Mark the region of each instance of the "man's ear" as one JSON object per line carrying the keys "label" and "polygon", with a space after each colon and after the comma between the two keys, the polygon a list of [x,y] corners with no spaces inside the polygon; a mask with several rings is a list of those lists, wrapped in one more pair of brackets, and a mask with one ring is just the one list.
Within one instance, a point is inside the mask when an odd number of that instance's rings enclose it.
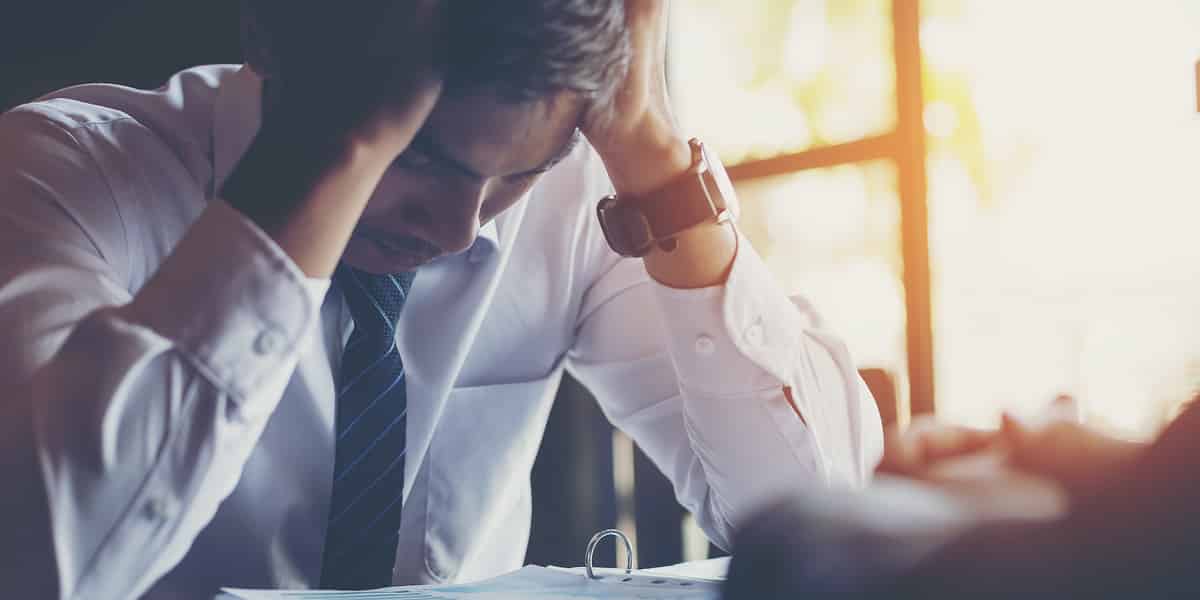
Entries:
{"label": "man's ear", "polygon": [[240,38],[244,61],[255,73],[265,80],[278,78],[280,72],[280,68],[275,41],[275,37],[270,30],[268,21],[264,17],[260,8],[255,0],[241,0]]}

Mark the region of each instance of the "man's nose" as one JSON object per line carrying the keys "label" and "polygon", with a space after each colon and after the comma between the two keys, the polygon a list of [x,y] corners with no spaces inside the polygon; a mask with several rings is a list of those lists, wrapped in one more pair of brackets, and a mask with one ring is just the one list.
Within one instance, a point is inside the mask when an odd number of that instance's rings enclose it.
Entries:
{"label": "man's nose", "polygon": [[423,231],[427,239],[447,253],[458,253],[469,249],[473,244],[478,234],[480,226],[480,213],[487,189],[487,180],[479,181],[462,181],[442,186],[441,193],[434,194],[423,199],[421,209],[428,214],[422,219]]}

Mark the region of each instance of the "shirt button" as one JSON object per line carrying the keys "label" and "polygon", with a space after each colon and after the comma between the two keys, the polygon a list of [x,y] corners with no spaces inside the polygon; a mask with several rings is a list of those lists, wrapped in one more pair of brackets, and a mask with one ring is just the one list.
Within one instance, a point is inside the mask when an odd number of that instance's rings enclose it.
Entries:
{"label": "shirt button", "polygon": [[744,333],[746,341],[753,346],[760,346],[763,344],[764,336],[764,331],[761,323],[755,323],[747,328]]}
{"label": "shirt button", "polygon": [[715,351],[715,344],[711,337],[707,335],[699,335],[695,341],[695,351],[699,354],[707,356],[713,354]]}
{"label": "shirt button", "polygon": [[165,501],[160,497],[152,497],[145,502],[144,509],[144,513],[147,518],[153,520],[162,520],[166,518],[168,509]]}
{"label": "shirt button", "polygon": [[277,353],[284,346],[284,341],[281,333],[275,329],[266,329],[259,334],[254,344],[254,350],[259,354],[264,355]]}

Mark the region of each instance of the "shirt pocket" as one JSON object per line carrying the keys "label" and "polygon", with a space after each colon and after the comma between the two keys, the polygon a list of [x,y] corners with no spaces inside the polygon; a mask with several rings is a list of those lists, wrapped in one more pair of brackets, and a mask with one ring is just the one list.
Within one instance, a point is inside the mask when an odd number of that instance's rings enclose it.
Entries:
{"label": "shirt pocket", "polygon": [[520,567],[528,540],[530,521],[530,472],[542,438],[561,373],[557,372],[547,377],[526,381],[454,388],[450,393],[428,450],[429,467],[425,563],[430,575],[440,581],[475,579],[505,572]]}

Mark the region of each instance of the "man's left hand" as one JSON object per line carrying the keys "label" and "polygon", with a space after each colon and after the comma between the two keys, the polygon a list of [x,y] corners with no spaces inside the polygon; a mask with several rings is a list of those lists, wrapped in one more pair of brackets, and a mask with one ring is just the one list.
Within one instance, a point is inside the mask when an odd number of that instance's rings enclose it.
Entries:
{"label": "man's left hand", "polygon": [[618,194],[635,197],[657,189],[685,171],[691,165],[691,153],[685,138],[681,135],[670,106],[665,75],[665,69],[669,4],[668,0],[626,0],[626,17],[632,52],[632,56],[625,78],[607,106],[597,106],[583,127],[583,132],[602,158]]}

